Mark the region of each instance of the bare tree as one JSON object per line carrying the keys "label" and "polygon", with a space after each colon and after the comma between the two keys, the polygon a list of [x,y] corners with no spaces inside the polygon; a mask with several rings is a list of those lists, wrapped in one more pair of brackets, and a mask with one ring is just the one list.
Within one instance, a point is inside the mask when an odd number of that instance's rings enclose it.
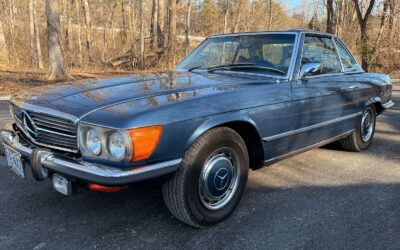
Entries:
{"label": "bare tree", "polygon": [[188,0],[186,16],[185,27],[185,54],[188,54],[190,45],[190,29],[191,5],[191,0]]}
{"label": "bare tree", "polygon": [[66,48],[71,49],[69,50],[73,49],[72,46],[72,10],[71,5],[73,0],[66,0],[65,8],[66,8],[65,12],[67,21],[67,25],[65,31],[65,36]]}
{"label": "bare tree", "polygon": [[38,19],[37,12],[37,4],[36,0],[33,0],[33,18],[35,35],[36,45],[36,49],[37,61],[39,69],[43,69],[44,68],[42,54],[40,39],[40,32]]}
{"label": "bare tree", "polygon": [[400,12],[400,1],[398,0],[388,0],[389,8],[390,8],[389,21],[389,33],[391,38],[393,34],[393,29],[394,25],[399,21],[397,21],[399,12]]}
{"label": "bare tree", "polygon": [[368,29],[367,27],[368,21],[375,4],[375,0],[370,0],[369,3],[368,7],[365,14],[363,15],[359,1],[360,0],[353,0],[355,7],[356,12],[360,28],[361,36],[361,40],[360,42],[361,48],[362,66],[365,71],[368,71],[369,63],[369,50],[368,39],[369,41],[368,33]]}
{"label": "bare tree", "polygon": [[33,0],[30,0],[29,3],[29,21],[30,39],[30,46],[31,60],[31,64],[36,64],[36,57],[35,38],[35,30],[34,23],[33,4]]}
{"label": "bare tree", "polygon": [[17,8],[15,2],[15,0],[9,0],[10,18],[9,22],[10,28],[11,39],[12,45],[12,49],[13,59],[15,63],[15,64],[19,65],[19,59],[16,48],[15,38],[15,16],[17,13]]}
{"label": "bare tree", "polygon": [[59,31],[60,23],[60,11],[58,6],[58,2],[53,0],[46,0],[46,8],[47,30],[48,36],[47,41],[48,49],[49,65],[50,69],[48,77],[49,80],[57,80],[72,79],[72,76],[68,74],[64,67],[63,56],[61,48],[60,37],[60,29]]}
{"label": "bare tree", "polygon": [[269,17],[268,22],[268,30],[270,31],[272,27],[273,13],[273,2],[272,0],[268,0]]}
{"label": "bare tree", "polygon": [[334,4],[334,0],[327,0],[326,4],[327,14],[326,28],[326,32],[333,34],[334,34],[334,21],[335,13]]}
{"label": "bare tree", "polygon": [[228,22],[229,12],[231,8],[231,2],[230,0],[226,0],[225,6],[224,21],[224,27],[223,32],[224,34],[227,33],[227,28]]}
{"label": "bare tree", "polygon": [[79,55],[79,63],[82,67],[83,63],[83,51],[82,47],[81,30],[80,10],[80,5],[79,0],[75,0],[76,13],[77,19],[77,30],[78,28],[77,40]]}
{"label": "bare tree", "polygon": [[158,12],[158,19],[157,17],[158,23],[157,25],[158,29],[158,46],[159,48],[164,46],[165,35],[164,34],[165,30],[163,29],[164,27],[165,6],[165,0],[158,0],[158,9],[157,14]]}
{"label": "bare tree", "polygon": [[168,49],[169,67],[174,67],[172,66],[175,65],[176,56],[175,58],[176,42],[176,22],[177,0],[170,0],[168,15],[169,15],[169,24],[168,45]]}
{"label": "bare tree", "polygon": [[232,28],[232,32],[234,33],[238,32],[240,19],[241,18],[241,14],[243,2],[242,0],[238,0],[237,3],[236,9],[236,13],[234,13],[234,24]]}
{"label": "bare tree", "polygon": [[3,67],[7,66],[8,62],[8,52],[5,37],[3,27],[1,20],[0,21],[0,69],[3,65]]}
{"label": "bare tree", "polygon": [[82,7],[84,15],[85,26],[86,34],[86,55],[88,60],[91,61],[93,60],[92,55],[91,49],[92,43],[91,24],[91,18],[89,5],[88,0],[82,0]]}
{"label": "bare tree", "polygon": [[[106,24],[104,28],[103,35],[103,48],[101,56],[103,62],[105,62],[106,61],[105,56],[108,49],[108,41],[107,30],[109,30],[111,24],[111,29],[113,29],[112,25],[114,16],[115,16],[115,10],[118,4],[118,2],[109,1],[111,2],[109,3],[112,4],[110,8],[109,14],[107,18]],[[113,31],[110,32],[112,33],[111,35],[113,36]]]}
{"label": "bare tree", "polygon": [[143,0],[140,0],[140,65],[141,69],[144,69],[145,60],[144,57],[145,47],[144,49],[145,44],[144,35],[144,19],[143,21],[144,16],[143,12],[144,12]]}
{"label": "bare tree", "polygon": [[151,25],[151,31],[152,35],[151,42],[153,48],[156,49],[158,48],[159,40],[158,42],[159,26],[159,19],[158,21],[159,16],[158,11],[159,13],[159,0],[153,0],[152,10]]}
{"label": "bare tree", "polygon": [[371,54],[369,64],[373,63],[376,57],[376,53],[379,47],[382,37],[386,21],[388,8],[389,8],[389,0],[385,0],[385,1],[383,4],[383,9],[381,14],[380,27],[378,35],[374,45],[372,49],[371,50]]}

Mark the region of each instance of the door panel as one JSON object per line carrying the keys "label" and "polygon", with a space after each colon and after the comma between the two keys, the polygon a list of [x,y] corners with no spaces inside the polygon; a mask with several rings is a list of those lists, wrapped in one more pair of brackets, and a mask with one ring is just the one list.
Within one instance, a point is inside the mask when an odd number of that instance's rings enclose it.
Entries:
{"label": "door panel", "polygon": [[345,75],[341,75],[316,77],[300,81],[297,83],[293,84],[293,106],[295,107],[296,115],[293,126],[294,134],[291,143],[291,150],[296,150],[311,145],[338,135],[352,129],[354,118],[352,116],[358,112],[358,84],[351,75]]}
{"label": "door panel", "polygon": [[302,66],[312,63],[321,65],[320,70],[305,76],[293,85],[293,106],[296,107],[296,118],[293,125],[293,136],[291,142],[291,150],[294,151],[317,143],[341,134],[349,130],[353,129],[352,124],[356,118],[354,115],[357,111],[359,96],[359,83],[355,81],[351,75],[343,73],[343,67],[334,42],[331,37],[309,35],[304,37],[304,41],[301,62]]}

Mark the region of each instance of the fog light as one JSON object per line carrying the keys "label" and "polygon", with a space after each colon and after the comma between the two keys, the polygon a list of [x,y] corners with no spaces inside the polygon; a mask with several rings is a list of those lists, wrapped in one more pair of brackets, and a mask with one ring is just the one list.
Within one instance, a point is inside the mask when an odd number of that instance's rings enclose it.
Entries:
{"label": "fog light", "polygon": [[54,174],[52,178],[52,180],[53,188],[60,193],[64,195],[69,196],[73,194],[73,186],[71,181],[59,175],[55,174]]}

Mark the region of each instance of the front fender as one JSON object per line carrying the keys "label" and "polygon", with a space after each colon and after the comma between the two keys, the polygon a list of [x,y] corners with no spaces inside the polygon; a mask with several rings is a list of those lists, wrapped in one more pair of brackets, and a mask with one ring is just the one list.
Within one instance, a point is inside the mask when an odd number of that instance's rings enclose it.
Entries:
{"label": "front fender", "polygon": [[382,105],[382,100],[379,96],[375,96],[375,97],[370,98],[365,104],[363,108],[363,110],[372,105],[375,105],[377,115],[378,114],[385,110],[383,106]]}
{"label": "front fender", "polygon": [[186,143],[185,146],[185,150],[189,149],[190,146],[204,133],[210,129],[229,123],[236,122],[242,122],[246,123],[250,125],[254,128],[258,135],[258,137],[261,142],[261,137],[259,131],[259,129],[255,122],[249,117],[245,115],[235,113],[237,114],[224,114],[213,117],[210,118],[204,121],[194,132]]}

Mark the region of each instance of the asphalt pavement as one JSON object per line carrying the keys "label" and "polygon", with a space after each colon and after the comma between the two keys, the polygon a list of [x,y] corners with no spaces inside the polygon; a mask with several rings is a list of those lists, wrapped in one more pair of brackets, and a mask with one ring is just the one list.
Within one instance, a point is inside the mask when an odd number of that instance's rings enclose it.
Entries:
{"label": "asphalt pavement", "polygon": [[0,162],[0,249],[205,249],[400,249],[400,85],[396,85],[393,92],[393,100],[397,103],[395,107],[378,117],[374,143],[368,150],[361,153],[346,152],[334,146],[319,148],[279,162],[269,167],[250,173],[248,188],[236,212],[226,221],[212,228],[199,230],[187,226],[172,217],[163,202],[159,186],[147,184],[136,185],[121,193],[111,194],[98,193],[87,190],[80,190],[75,196],[65,197],[52,190],[50,181],[36,182],[31,179],[22,180],[5,167],[4,157]]}

